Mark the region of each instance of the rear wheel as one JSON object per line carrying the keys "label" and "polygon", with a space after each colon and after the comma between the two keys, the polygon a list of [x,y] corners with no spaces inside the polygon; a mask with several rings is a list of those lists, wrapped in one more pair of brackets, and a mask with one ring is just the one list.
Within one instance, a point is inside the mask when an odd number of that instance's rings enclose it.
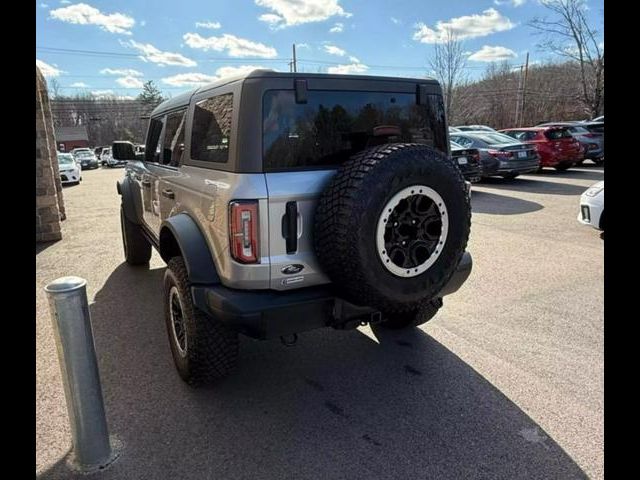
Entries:
{"label": "rear wheel", "polygon": [[181,257],[174,257],[169,260],[164,278],[164,305],[166,326],[171,350],[175,365],[181,378],[187,383],[193,386],[205,385],[224,378],[236,368],[239,347],[238,334],[230,330],[220,321],[197,309],[192,300],[186,267]]}
{"label": "rear wheel", "polygon": [[121,229],[125,260],[131,265],[143,265],[148,263],[151,257],[151,245],[142,233],[140,226],[130,221],[125,215],[123,207],[121,207],[120,215],[121,217]]}

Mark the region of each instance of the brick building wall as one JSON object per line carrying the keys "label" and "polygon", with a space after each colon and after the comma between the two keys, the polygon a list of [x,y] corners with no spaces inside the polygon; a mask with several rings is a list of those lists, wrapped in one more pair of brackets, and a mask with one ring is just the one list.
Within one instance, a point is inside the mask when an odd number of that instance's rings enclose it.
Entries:
{"label": "brick building wall", "polygon": [[45,80],[37,66],[36,69],[36,242],[60,240],[62,238],[60,222],[65,219],[64,205],[56,152],[56,147],[53,129],[53,122]]}

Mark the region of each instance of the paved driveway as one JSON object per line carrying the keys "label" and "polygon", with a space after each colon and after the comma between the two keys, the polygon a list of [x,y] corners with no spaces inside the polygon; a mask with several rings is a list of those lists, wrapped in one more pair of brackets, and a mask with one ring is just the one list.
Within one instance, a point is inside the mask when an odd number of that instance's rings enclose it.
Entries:
{"label": "paved driveway", "polygon": [[238,374],[217,387],[194,391],[181,382],[174,370],[161,314],[161,279],[165,266],[155,252],[149,268],[131,268],[123,263],[115,182],[123,170],[84,171],[82,185],[64,189],[68,219],[63,224],[63,241],[37,248],[36,385],[36,472],[41,479],[75,478],[64,465],[70,449],[69,430],[47,303],[41,287],[59,276],[74,274],[86,278],[110,430],[125,445],[121,459],[94,479],[146,479],[203,478],[236,479],[481,478],[492,479],[603,478],[603,241],[597,231],[577,224],[578,196],[591,184],[603,178],[602,168],[587,167],[560,173],[553,171],[512,181],[494,180],[474,187],[472,231],[469,248],[476,264],[469,280],[458,293],[445,299],[445,306],[431,323],[409,332],[393,333],[363,329],[347,332],[324,330],[302,334],[296,347],[284,347],[278,342],[242,341]]}

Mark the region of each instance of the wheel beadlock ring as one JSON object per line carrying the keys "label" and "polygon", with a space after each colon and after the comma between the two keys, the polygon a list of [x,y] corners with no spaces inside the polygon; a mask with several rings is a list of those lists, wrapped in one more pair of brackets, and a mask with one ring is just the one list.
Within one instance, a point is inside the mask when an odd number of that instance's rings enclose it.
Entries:
{"label": "wheel beadlock ring", "polygon": [[376,235],[376,246],[378,255],[385,268],[397,277],[410,278],[422,274],[434,264],[441,254],[446,241],[449,223],[447,210],[444,200],[434,189],[424,185],[414,185],[401,189],[385,205],[378,220]]}
{"label": "wheel beadlock ring", "polygon": [[172,286],[169,293],[169,310],[173,339],[179,354],[182,358],[186,357],[188,345],[186,327],[184,316],[184,311],[179,292],[176,286]]}

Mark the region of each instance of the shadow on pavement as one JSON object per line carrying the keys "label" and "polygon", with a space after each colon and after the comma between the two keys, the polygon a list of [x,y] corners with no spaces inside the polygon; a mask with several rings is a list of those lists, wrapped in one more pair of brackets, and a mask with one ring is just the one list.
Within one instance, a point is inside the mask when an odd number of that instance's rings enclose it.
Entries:
{"label": "shadow on pavement", "polygon": [[541,204],[530,201],[483,191],[473,190],[471,198],[472,210],[473,213],[481,213],[501,215],[511,215],[528,213],[540,210],[544,208]]}
{"label": "shadow on pavement", "polygon": [[[120,460],[92,479],[291,478],[299,479],[484,478],[587,478],[570,457],[526,414],[460,358],[419,329],[400,333],[376,331],[378,342],[358,331],[343,332],[326,329],[301,335],[297,347],[286,348],[276,341],[262,342],[242,339],[240,368],[233,377],[213,388],[194,390],[182,383],[173,367],[162,317],[160,288],[163,269],[139,270],[121,264],[111,275],[90,306],[110,428],[125,445]],[[49,479],[74,478],[62,460],[39,477]]]}
{"label": "shadow on pavement", "polygon": [[54,241],[44,242],[40,242],[36,243],[36,245],[35,252],[36,256],[45,250],[49,247],[54,245],[60,241],[62,240],[56,240]]}
{"label": "shadow on pavement", "polygon": [[505,181],[501,179],[490,178],[483,180],[482,184],[490,188],[494,189],[546,194],[561,195],[580,195],[589,187],[558,182],[552,182],[540,179],[539,173],[536,177],[519,177],[510,181]]}

